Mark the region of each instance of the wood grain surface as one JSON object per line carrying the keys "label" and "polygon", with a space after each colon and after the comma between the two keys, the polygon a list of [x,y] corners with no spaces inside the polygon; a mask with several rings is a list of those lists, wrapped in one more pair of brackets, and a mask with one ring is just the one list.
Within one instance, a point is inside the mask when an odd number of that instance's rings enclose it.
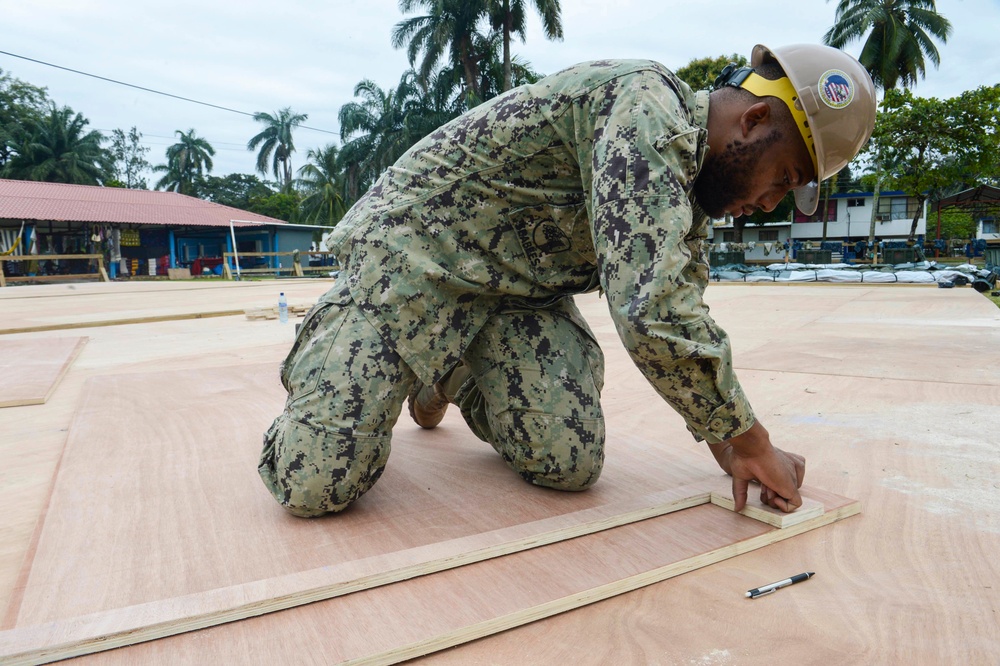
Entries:
{"label": "wood grain surface", "polygon": [[36,340],[32,339],[0,339],[0,408],[44,404],[49,398],[86,343],[87,337],[67,337]]}
{"label": "wood grain surface", "polygon": [[[1000,348],[1000,310],[970,289],[947,290],[851,285],[712,285],[707,294],[713,315],[732,336],[735,365],[756,412],[777,445],[807,457],[807,483],[863,502],[863,515],[618,596],[418,659],[428,664],[550,664],[570,660],[577,666],[617,663],[724,664],[822,663],[993,663],[1000,648],[995,582],[1000,576],[999,460],[994,451],[1000,412],[996,349]],[[30,533],[43,510],[73,416],[90,378],[138,372],[198,371],[241,364],[278,363],[290,344],[290,327],[273,322],[248,322],[242,316],[84,329],[90,342],[47,404],[0,410],[0,605],[13,597],[22,563],[31,559]],[[324,647],[347,636],[358,642],[382,627],[379,620],[355,626],[331,608],[362,593],[79,659],[96,663],[253,663],[275,651],[303,663],[326,663]],[[693,469],[712,470],[715,462],[637,373],[618,342],[603,299],[592,295],[577,299],[607,355],[607,379],[602,400],[609,423],[608,471],[619,462],[617,443],[627,438],[642,439],[642,454],[663,449],[698,462]],[[244,293],[214,286],[164,294],[121,283],[76,285],[91,299],[91,314],[83,300],[62,315],[64,285],[13,287],[0,294],[0,308],[27,324],[116,317],[121,310],[187,311],[272,304],[272,283]],[[401,602],[423,596],[414,585],[455,571],[396,584],[402,619],[385,609],[385,625],[407,633],[431,616]],[[743,599],[745,590],[807,570],[818,572],[812,580],[758,600]],[[532,570],[521,567],[507,579],[513,595],[536,583]],[[449,412],[439,434],[469,433]],[[643,526],[717,508],[705,506],[637,524]],[[630,562],[629,540],[616,539],[622,548],[607,558]],[[395,466],[408,423],[403,418],[389,472]],[[451,591],[442,598],[459,601],[477,593]],[[784,347],[796,351],[794,364],[777,352]],[[58,331],[30,336],[59,337]]]}
{"label": "wood grain surface", "polygon": [[[523,485],[486,446],[456,432],[421,433],[411,427],[397,442],[392,468],[368,498],[346,514],[321,520],[301,520],[286,515],[263,490],[254,472],[259,435],[283,401],[275,365],[267,364],[190,372],[125,374],[90,379],[74,422],[29,573],[7,614],[15,628],[42,626],[40,630],[0,636],[0,654],[40,653],[56,644],[64,646],[56,655],[79,654],[270,612],[541,545],[704,503],[729,484],[711,469],[695,471],[661,451],[653,465],[640,445],[618,445],[620,462],[606,473],[598,491],[579,494],[558,493]],[[682,487],[651,495],[635,494],[638,488],[669,488]],[[806,507],[801,519],[816,517],[815,507]]]}

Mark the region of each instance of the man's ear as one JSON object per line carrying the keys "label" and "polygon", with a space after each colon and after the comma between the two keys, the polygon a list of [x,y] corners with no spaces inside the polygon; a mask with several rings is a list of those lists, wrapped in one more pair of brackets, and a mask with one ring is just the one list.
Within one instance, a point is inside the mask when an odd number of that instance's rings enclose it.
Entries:
{"label": "man's ear", "polygon": [[740,123],[741,130],[744,138],[748,137],[751,131],[760,125],[766,125],[770,120],[770,106],[765,102],[761,101],[754,104],[747,108],[741,116]]}

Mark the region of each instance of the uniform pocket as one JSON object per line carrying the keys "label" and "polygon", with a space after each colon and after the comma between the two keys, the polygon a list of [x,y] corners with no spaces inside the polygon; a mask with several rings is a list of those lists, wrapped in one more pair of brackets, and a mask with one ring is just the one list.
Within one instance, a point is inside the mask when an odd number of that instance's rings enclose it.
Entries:
{"label": "uniform pocket", "polygon": [[291,349],[281,364],[280,375],[281,381],[289,395],[289,400],[294,401],[309,395],[316,390],[337,336],[345,320],[352,301],[350,293],[345,290],[341,293],[325,295],[307,315],[301,326]]}
{"label": "uniform pocket", "polygon": [[579,270],[581,263],[596,263],[585,206],[581,204],[564,206],[540,205],[517,209],[509,214],[510,221],[535,279],[544,284],[557,276]]}

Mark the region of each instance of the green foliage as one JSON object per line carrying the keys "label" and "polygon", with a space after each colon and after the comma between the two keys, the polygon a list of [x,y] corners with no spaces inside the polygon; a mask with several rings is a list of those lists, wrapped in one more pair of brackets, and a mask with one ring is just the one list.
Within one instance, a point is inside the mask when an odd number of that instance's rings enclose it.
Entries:
{"label": "green foliage", "polygon": [[932,38],[945,42],[952,31],[951,23],[937,12],[935,0],[839,0],[836,10],[834,26],[824,35],[824,43],[840,49],[856,40],[865,39],[859,61],[870,74],[876,86],[888,91],[896,86],[909,87],[925,76],[925,57],[937,67],[941,59]]}
{"label": "green foliage", "polygon": [[481,38],[478,28],[479,21],[486,16],[486,0],[400,0],[398,9],[405,14],[418,8],[426,8],[426,14],[405,19],[395,25],[392,35],[392,44],[395,49],[406,46],[408,60],[411,67],[415,66],[418,58],[422,54],[420,66],[417,70],[420,82],[428,82],[439,65],[454,66],[462,72],[466,93],[482,100],[479,84],[479,61],[474,45],[477,37]]}
{"label": "green foliage", "polygon": [[253,174],[232,173],[223,177],[208,176],[198,182],[196,188],[201,198],[223,205],[245,210],[251,210],[251,201],[256,198],[268,198],[276,192]]}
{"label": "green foliage", "polygon": [[[486,9],[493,30],[501,35],[503,44],[502,65],[502,85],[498,92],[503,92],[517,85],[513,71],[514,61],[510,51],[510,39],[512,35],[519,37],[523,44],[526,37],[526,18],[528,13],[525,0],[486,0]],[[541,19],[546,38],[550,40],[560,40],[564,37],[561,19],[561,10],[559,0],[533,0],[532,2]]]}
{"label": "green foliage", "polygon": [[414,118],[426,110],[423,94],[414,71],[404,73],[395,89],[383,90],[371,80],[364,80],[355,86],[354,93],[361,100],[348,103],[341,107],[339,115],[343,145],[341,156],[348,170],[349,198],[354,201],[375,179],[428,131],[427,125]]}
{"label": "green foliage", "polygon": [[249,211],[288,222],[296,222],[298,215],[298,211],[301,199],[298,194],[293,192],[280,192],[265,196],[252,197]]}
{"label": "green foliage", "polygon": [[37,118],[28,118],[24,125],[14,130],[9,144],[12,148],[12,155],[4,167],[3,175],[8,178],[49,182],[91,185],[98,185],[112,176],[112,158],[102,145],[104,139],[100,132],[86,129],[89,122],[83,115],[66,106],[60,108],[52,103],[47,114]]}
{"label": "green foliage", "polygon": [[51,103],[48,97],[46,89],[37,87],[16,78],[0,69],[0,172],[13,155],[15,135],[19,130],[27,125],[40,122],[46,113]]}
{"label": "green foliage", "polygon": [[121,129],[112,129],[110,152],[114,161],[113,166],[114,180],[122,182],[124,187],[131,189],[147,189],[147,183],[142,174],[151,167],[145,157],[151,149],[141,144],[142,135],[134,125],[127,133]]}
{"label": "green foliage", "polygon": [[692,60],[682,68],[675,70],[675,74],[694,90],[703,90],[713,88],[716,79],[728,64],[735,63],[740,66],[745,66],[749,63],[745,57],[734,53],[729,56],[720,56],[713,58],[708,57]]}
{"label": "green foliage", "polygon": [[[394,48],[406,48],[409,62],[415,69],[419,84],[428,89],[434,76],[443,74],[461,89],[456,96],[463,99],[465,108],[470,108],[512,87],[539,78],[510,52],[510,36],[517,36],[524,42],[528,4],[525,0],[399,0],[400,11],[406,13],[422,7],[427,14],[407,18],[396,24],[391,38]],[[542,20],[543,28],[548,39],[561,39],[563,35],[559,0],[532,0],[532,4]]]}
{"label": "green foliage", "polygon": [[180,130],[175,131],[180,140],[166,149],[167,163],[153,167],[154,172],[164,173],[163,177],[156,183],[155,189],[163,189],[191,196],[198,196],[197,185],[213,167],[212,157],[216,150],[204,139],[195,135],[195,130],[191,129],[186,133]]}
{"label": "green foliage", "polygon": [[[959,208],[945,208],[940,211],[940,237],[945,240],[974,238],[976,235],[977,223],[969,213]],[[936,226],[936,213],[928,222],[928,236],[936,235],[936,231],[932,232],[932,226]]]}
{"label": "green foliage", "polygon": [[265,128],[248,141],[247,148],[251,152],[260,146],[256,165],[259,173],[266,176],[270,168],[283,190],[288,191],[292,186],[292,169],[291,156],[295,149],[292,133],[295,128],[308,119],[308,114],[295,114],[287,107],[272,115],[262,111],[254,114],[254,120],[264,124]]}
{"label": "green foliage", "polygon": [[334,225],[346,214],[346,185],[345,176],[339,158],[339,151],[335,145],[331,144],[320,150],[308,150],[307,157],[309,162],[299,170],[300,177],[297,183],[303,195],[300,208],[300,219],[304,224]]}
{"label": "green foliage", "polygon": [[[1000,85],[989,87],[984,86],[951,99],[919,98],[907,90],[887,90],[882,110],[878,115],[869,151],[881,153],[885,174],[885,183],[889,188],[900,190],[918,199],[921,204],[928,198],[937,198],[945,191],[974,185],[996,177],[1000,171],[1000,134],[996,131],[1000,120]],[[914,218],[910,236],[914,237],[917,218]]]}

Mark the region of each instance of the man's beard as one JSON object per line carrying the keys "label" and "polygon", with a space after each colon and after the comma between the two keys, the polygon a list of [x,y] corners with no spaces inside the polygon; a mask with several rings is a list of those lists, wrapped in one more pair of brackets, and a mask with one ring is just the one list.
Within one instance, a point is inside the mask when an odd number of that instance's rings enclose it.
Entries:
{"label": "man's beard", "polygon": [[716,219],[722,218],[726,212],[726,208],[736,201],[749,202],[756,172],[761,160],[761,156],[768,147],[781,138],[781,133],[774,129],[768,136],[750,143],[735,140],[720,154],[709,153],[694,184],[694,192],[697,203],[707,215]]}

